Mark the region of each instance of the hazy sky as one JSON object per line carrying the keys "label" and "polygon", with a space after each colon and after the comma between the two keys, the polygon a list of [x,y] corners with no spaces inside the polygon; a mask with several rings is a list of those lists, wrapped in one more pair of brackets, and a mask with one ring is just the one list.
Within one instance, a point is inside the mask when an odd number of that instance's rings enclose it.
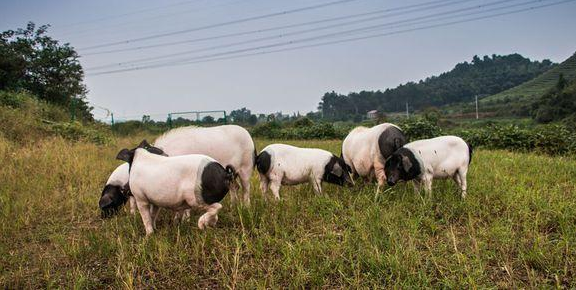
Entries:
{"label": "hazy sky", "polygon": [[[117,1],[107,0],[94,1],[62,0],[41,1],[19,0],[15,1],[0,1],[0,31],[22,27],[30,20],[38,24],[52,24],[50,35],[74,46],[82,57],[81,62],[87,73],[85,81],[90,91],[88,98],[92,104],[110,109],[119,117],[193,110],[230,110],[246,106],[254,112],[307,112],[315,109],[322,95],[328,91],[347,93],[352,91],[385,89],[409,81],[414,81],[449,70],[457,63],[471,59],[475,55],[519,53],[532,59],[560,62],[576,52],[576,1],[514,14],[445,26],[393,34],[381,37],[247,57],[100,75],[94,73],[126,68],[125,62],[162,56],[153,64],[182,63],[185,59],[198,60],[205,56],[233,56],[225,53],[241,49],[240,54],[269,51],[283,48],[412,29],[559,2],[555,0],[531,1],[527,0],[397,1],[355,0],[289,0],[170,0],[164,1],[142,0]],[[240,32],[252,32],[235,36],[143,49],[145,46],[232,34]],[[327,5],[297,12],[228,23],[237,20],[319,5]],[[254,31],[339,17],[338,20],[260,32]],[[203,27],[192,31],[138,41],[133,39]],[[93,55],[88,53],[133,48],[129,51]],[[321,36],[355,29],[354,33],[321,38]],[[364,31],[359,29],[390,23],[396,25]],[[302,39],[302,43],[280,46],[280,43]],[[132,40],[124,45],[109,45],[114,42]],[[364,16],[352,17],[347,16],[370,12]],[[385,13],[376,11],[403,8]],[[112,65],[99,71],[95,67]],[[141,67],[145,63],[134,63],[134,67]],[[97,117],[103,114],[101,110],[95,110]],[[104,47],[88,49],[96,44]],[[320,26],[323,30],[309,31]]]}

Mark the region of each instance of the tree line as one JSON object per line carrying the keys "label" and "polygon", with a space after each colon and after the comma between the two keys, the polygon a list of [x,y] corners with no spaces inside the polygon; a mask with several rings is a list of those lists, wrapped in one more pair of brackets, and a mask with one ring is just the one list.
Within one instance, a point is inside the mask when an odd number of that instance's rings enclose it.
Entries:
{"label": "tree line", "polygon": [[471,61],[457,64],[453,69],[438,76],[432,76],[418,82],[410,82],[402,84],[395,88],[385,90],[352,92],[346,95],[340,94],[333,91],[325,93],[322,97],[318,107],[324,119],[334,121],[359,121],[363,119],[368,111],[375,110],[382,112],[399,112],[404,110],[407,102],[410,110],[418,110],[430,107],[437,107],[449,104],[473,101],[475,96],[488,96],[508,89],[531,79],[556,65],[549,60],[533,61],[518,54],[502,55],[494,55],[481,58],[475,55]]}

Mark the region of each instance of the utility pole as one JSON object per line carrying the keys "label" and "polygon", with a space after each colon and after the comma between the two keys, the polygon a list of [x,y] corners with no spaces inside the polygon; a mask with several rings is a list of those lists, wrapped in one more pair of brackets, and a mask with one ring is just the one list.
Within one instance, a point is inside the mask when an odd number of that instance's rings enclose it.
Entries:
{"label": "utility pole", "polygon": [[478,95],[476,95],[475,98],[476,113],[476,117],[477,121],[479,119],[478,104]]}
{"label": "utility pole", "polygon": [[114,117],[113,113],[110,113],[111,117],[111,125],[114,126]]}
{"label": "utility pole", "polygon": [[406,117],[409,118],[409,109],[408,102],[406,102]]}

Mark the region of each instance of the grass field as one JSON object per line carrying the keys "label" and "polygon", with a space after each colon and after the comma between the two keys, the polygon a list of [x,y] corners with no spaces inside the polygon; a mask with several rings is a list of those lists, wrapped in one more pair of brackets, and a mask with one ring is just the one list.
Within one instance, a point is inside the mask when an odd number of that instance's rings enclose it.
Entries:
{"label": "grass field", "polygon": [[[231,206],[227,197],[217,227],[203,232],[196,227],[196,219],[184,224],[173,224],[168,210],[162,213],[155,234],[145,239],[141,218],[124,212],[110,220],[100,220],[97,204],[102,187],[109,173],[120,163],[112,158],[121,147],[135,145],[141,138],[119,139],[115,146],[98,146],[86,143],[70,143],[61,139],[46,139],[26,148],[18,147],[0,139],[0,288],[152,288],[289,288],[400,287],[508,288],[548,286],[574,288],[576,283],[576,163],[574,159],[549,157],[500,151],[476,150],[469,175],[468,199],[461,200],[452,182],[436,182],[433,199],[429,200],[414,193],[411,186],[400,185],[376,195],[371,184],[349,189],[326,185],[324,196],[316,196],[309,185],[282,188],[282,202],[267,204],[256,188],[250,208]],[[336,141],[293,141],[295,145],[324,148],[339,154],[340,143]],[[269,141],[257,140],[257,148],[263,148]],[[252,187],[257,188],[257,178],[254,173]]]}

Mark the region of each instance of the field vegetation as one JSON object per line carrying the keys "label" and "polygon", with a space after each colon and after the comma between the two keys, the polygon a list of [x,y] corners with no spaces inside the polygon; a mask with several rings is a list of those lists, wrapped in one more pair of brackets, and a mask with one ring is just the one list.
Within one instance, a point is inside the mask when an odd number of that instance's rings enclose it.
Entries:
{"label": "field vegetation", "polygon": [[[469,175],[469,195],[462,201],[453,182],[436,182],[432,199],[416,194],[411,185],[400,185],[376,194],[372,184],[360,184],[352,188],[326,186],[324,195],[315,195],[309,185],[282,188],[280,202],[269,202],[255,189],[251,208],[232,205],[225,199],[217,227],[203,232],[196,227],[196,219],[182,224],[173,223],[169,211],[163,211],[154,236],[145,239],[141,218],[125,212],[109,220],[100,220],[97,203],[107,175],[120,163],[113,158],[120,148],[134,145],[144,137],[152,141],[153,135],[114,139],[108,146],[50,136],[30,145],[22,146],[5,138],[0,138],[0,181],[0,288],[42,288],[46,287],[83,288],[186,288],[348,287],[494,287],[517,288],[549,286],[576,288],[576,182],[576,161],[571,158],[499,151],[476,150]],[[284,141],[299,146],[324,148],[339,155],[340,141]],[[256,139],[258,149],[276,140]],[[257,178],[255,173],[251,184],[257,189]]]}

